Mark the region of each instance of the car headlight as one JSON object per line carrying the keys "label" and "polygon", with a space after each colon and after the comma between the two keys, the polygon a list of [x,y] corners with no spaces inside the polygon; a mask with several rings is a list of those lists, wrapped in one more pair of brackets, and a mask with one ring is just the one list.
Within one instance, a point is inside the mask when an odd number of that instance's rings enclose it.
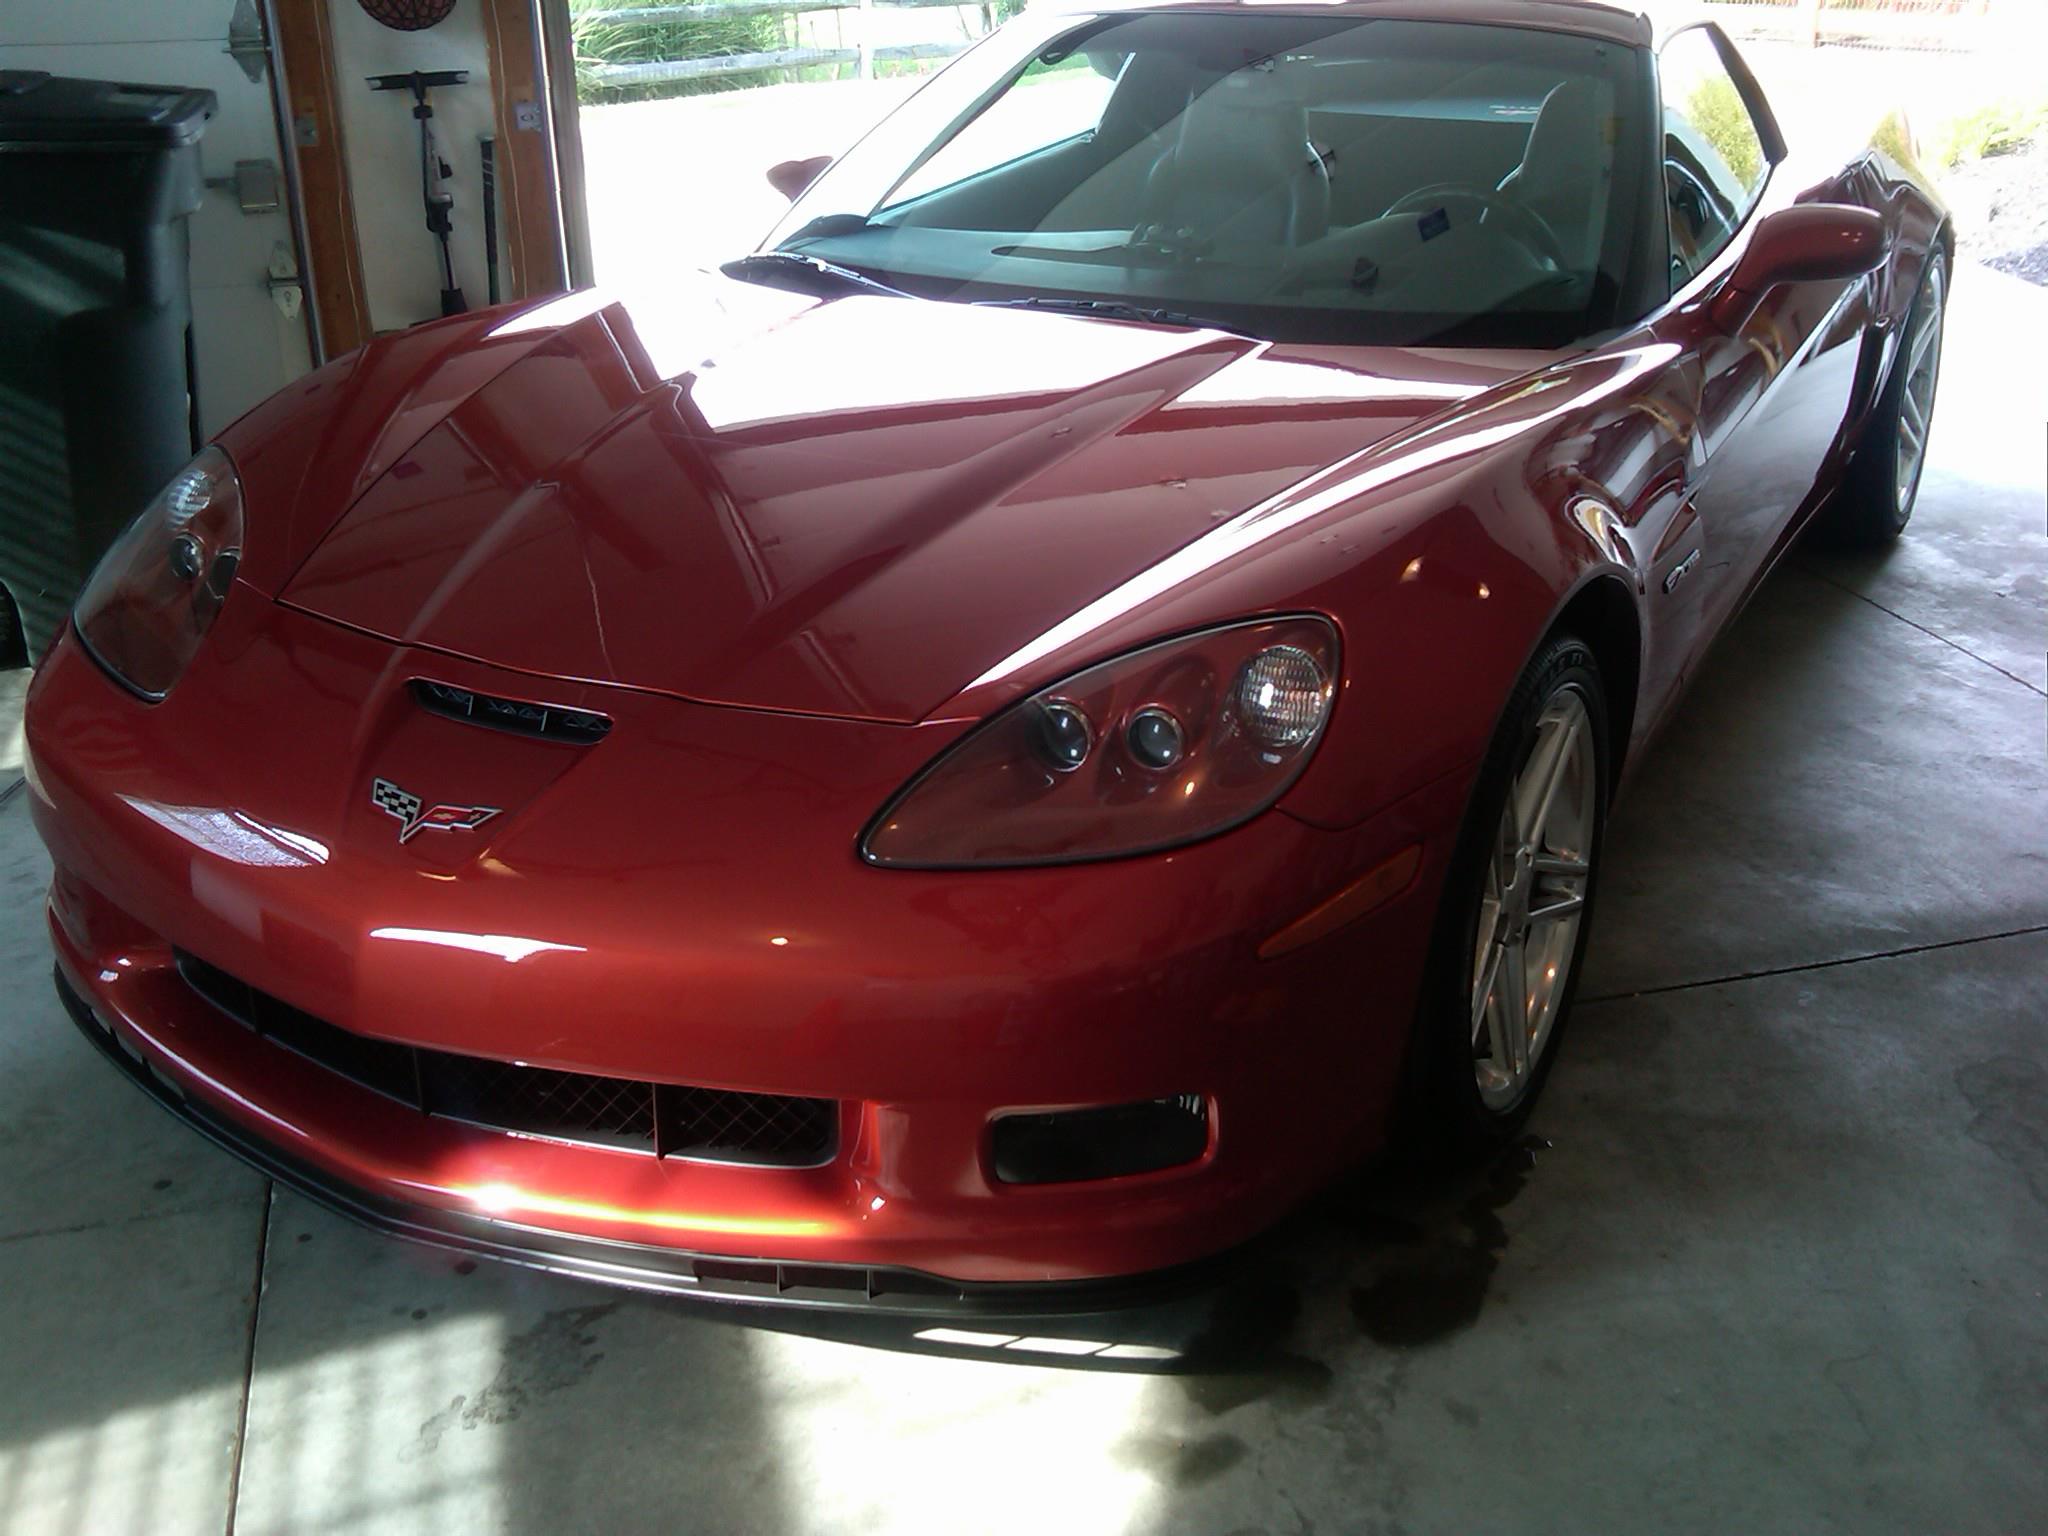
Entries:
{"label": "car headlight", "polygon": [[146,701],[160,701],[184,672],[226,598],[239,563],[243,536],[243,496],[231,462],[218,448],[208,447],[169,483],[104,555],[73,608],[73,627],[88,652],[114,678]]}
{"label": "car headlight", "polygon": [[1336,631],[1322,618],[1289,618],[1232,625],[1156,644],[1073,675],[995,716],[929,766],[883,809],[861,839],[862,856],[878,865],[924,868],[1057,864],[1157,851],[1222,833],[1268,809],[1298,778],[1320,739],[1331,711],[1339,653]]}

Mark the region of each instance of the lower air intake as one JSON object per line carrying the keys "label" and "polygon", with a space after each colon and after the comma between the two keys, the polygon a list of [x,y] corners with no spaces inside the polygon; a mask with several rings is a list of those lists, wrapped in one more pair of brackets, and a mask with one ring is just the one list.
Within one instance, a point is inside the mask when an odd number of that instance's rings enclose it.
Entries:
{"label": "lower air intake", "polygon": [[303,1012],[192,956],[178,955],[179,973],[197,995],[258,1034],[337,1075],[430,1115],[491,1129],[695,1160],[772,1167],[813,1167],[829,1163],[836,1153],[838,1110],[836,1101],[668,1084],[566,1071],[416,1047],[354,1034]]}

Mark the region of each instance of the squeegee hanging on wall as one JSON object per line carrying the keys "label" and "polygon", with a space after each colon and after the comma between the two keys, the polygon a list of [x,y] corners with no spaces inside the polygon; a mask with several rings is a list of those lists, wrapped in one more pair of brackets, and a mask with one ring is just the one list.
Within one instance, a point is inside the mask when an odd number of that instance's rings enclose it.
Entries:
{"label": "squeegee hanging on wall", "polygon": [[433,110],[427,94],[431,88],[468,83],[468,71],[454,70],[368,76],[373,91],[410,90],[414,99],[413,115],[420,126],[422,192],[427,229],[438,239],[441,274],[441,312],[444,316],[464,313],[468,306],[454,275],[451,245],[453,197],[445,185],[454,168],[440,156],[432,130]]}

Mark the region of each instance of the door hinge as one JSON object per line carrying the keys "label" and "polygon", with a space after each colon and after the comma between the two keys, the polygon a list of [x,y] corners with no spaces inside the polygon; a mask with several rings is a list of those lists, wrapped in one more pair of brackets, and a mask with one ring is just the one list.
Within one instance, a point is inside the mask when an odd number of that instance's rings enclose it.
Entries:
{"label": "door hinge", "polygon": [[287,320],[297,320],[304,301],[302,278],[291,250],[283,241],[274,242],[272,255],[266,278],[266,286],[280,311]]}
{"label": "door hinge", "polygon": [[235,59],[251,83],[261,83],[265,77],[269,59],[269,45],[261,14],[253,0],[237,0],[228,28],[226,53]]}

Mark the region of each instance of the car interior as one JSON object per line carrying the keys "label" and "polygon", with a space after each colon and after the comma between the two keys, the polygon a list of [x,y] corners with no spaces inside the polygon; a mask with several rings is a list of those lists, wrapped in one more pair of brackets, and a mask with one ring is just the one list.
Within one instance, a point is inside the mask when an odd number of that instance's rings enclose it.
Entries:
{"label": "car interior", "polygon": [[[1438,23],[1318,23],[1313,19],[1180,16],[1169,29],[1146,15],[1101,26],[1071,50],[1044,50],[993,100],[983,101],[856,218],[818,219],[783,244],[935,294],[1071,291],[1258,318],[1269,332],[1307,331],[1285,311],[1315,312],[1320,337],[1361,323],[1383,340],[1461,340],[1468,332],[1514,345],[1585,333],[1615,306],[1640,223],[1635,182],[1641,160],[1623,124],[1643,122],[1636,103],[1644,87],[1629,50],[1600,49],[1586,40],[1532,33],[1533,47],[1505,48],[1500,32]],[[1270,36],[1284,20],[1296,35]]]}

